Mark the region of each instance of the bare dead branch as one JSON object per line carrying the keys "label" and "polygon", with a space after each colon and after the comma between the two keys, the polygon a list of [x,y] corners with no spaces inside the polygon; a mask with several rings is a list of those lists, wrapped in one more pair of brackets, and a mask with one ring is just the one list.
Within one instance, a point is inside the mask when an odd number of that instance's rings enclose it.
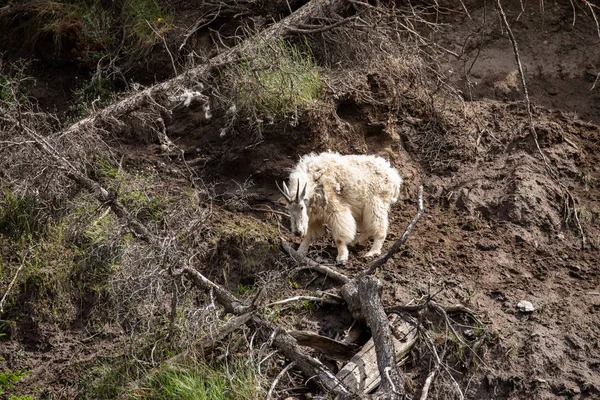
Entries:
{"label": "bare dead branch", "polygon": [[221,10],[221,3],[217,10],[213,12],[212,18],[207,21],[207,17],[210,17],[210,13],[204,15],[199,19],[193,25],[186,34],[181,44],[178,49],[179,53],[184,48],[191,36],[193,36],[196,32],[202,28],[211,24],[215,20],[219,17]]}
{"label": "bare dead branch", "polygon": [[271,323],[260,317],[255,315],[252,319],[253,324],[257,327],[261,329],[263,336],[267,337],[273,336],[272,344],[288,359],[295,362],[304,375],[310,377],[315,377],[316,382],[326,391],[336,395],[347,395],[349,392],[338,378],[324,365],[320,361],[304,352],[298,345],[296,340],[288,333],[284,330],[278,328]]}
{"label": "bare dead branch", "polygon": [[288,30],[291,33],[300,34],[304,34],[304,35],[308,34],[321,33],[335,28],[346,24],[351,21],[357,19],[359,15],[358,14],[350,17],[346,18],[331,24],[317,27],[309,27],[311,28],[295,26],[297,27],[289,27]]}
{"label": "bare dead branch", "polygon": [[[217,343],[236,330],[242,325],[247,323],[253,315],[253,311],[234,317],[218,329],[216,333],[210,336],[205,336],[203,337],[195,343],[195,347],[203,354],[207,354]],[[182,353],[172,357],[164,363],[168,365],[179,364],[184,363],[187,357],[186,353]]]}
{"label": "bare dead branch", "polygon": [[403,374],[397,368],[394,347],[391,330],[389,326],[387,317],[381,304],[380,293],[382,286],[381,282],[373,276],[368,275],[362,277],[358,283],[358,293],[361,301],[361,305],[363,313],[366,317],[368,324],[371,328],[377,356],[377,362],[381,378],[381,386],[380,390],[387,395],[389,399],[400,399],[405,396],[404,381]]}
{"label": "bare dead branch", "polygon": [[183,90],[192,88],[205,79],[211,72],[220,67],[234,62],[240,59],[242,54],[252,53],[256,47],[275,39],[281,38],[290,33],[290,28],[307,22],[314,18],[327,12],[341,13],[349,4],[344,0],[312,0],[285,18],[250,38],[214,57],[206,63],[191,69],[169,80],[140,91],[85,118],[63,131],[63,135],[75,135],[81,131],[95,130],[107,126],[111,126],[113,131],[127,124],[127,118],[131,113],[144,108],[148,114],[148,118],[153,119],[170,114],[170,110],[173,105],[169,99],[175,98],[177,93]]}
{"label": "bare dead branch", "polygon": [[287,366],[283,368],[273,381],[267,394],[267,400],[268,400],[272,399],[272,395],[278,383],[285,374],[292,368],[296,365],[295,362],[290,362]]}

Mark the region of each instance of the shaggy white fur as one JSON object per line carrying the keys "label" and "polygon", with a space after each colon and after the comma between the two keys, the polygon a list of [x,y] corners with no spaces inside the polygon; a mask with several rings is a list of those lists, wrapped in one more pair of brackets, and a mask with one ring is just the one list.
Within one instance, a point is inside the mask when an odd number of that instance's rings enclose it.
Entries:
{"label": "shaggy white fur", "polygon": [[292,232],[303,237],[298,251],[305,256],[311,242],[324,233],[325,224],[330,228],[338,250],[337,263],[345,263],[348,258],[347,244],[354,243],[365,244],[370,238],[374,239],[373,245],[365,257],[371,257],[379,255],[388,230],[388,214],[390,205],[398,200],[402,179],[397,170],[392,167],[389,162],[380,157],[364,155],[342,155],[332,152],[317,154],[310,154],[302,157],[290,175],[289,190],[285,185],[282,191],[288,202],[287,210],[290,214]]}

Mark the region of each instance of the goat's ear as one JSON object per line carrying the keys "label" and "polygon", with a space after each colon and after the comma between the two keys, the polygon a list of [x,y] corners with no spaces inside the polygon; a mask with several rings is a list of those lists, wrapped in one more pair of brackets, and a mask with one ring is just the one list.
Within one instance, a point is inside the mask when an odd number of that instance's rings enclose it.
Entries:
{"label": "goat's ear", "polygon": [[286,206],[290,203],[289,202],[285,197],[282,196],[278,198],[277,202],[282,205]]}

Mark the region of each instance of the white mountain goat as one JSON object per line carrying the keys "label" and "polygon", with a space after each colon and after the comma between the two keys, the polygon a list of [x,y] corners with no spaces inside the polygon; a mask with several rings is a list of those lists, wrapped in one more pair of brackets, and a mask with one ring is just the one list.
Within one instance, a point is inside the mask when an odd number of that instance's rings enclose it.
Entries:
{"label": "white mountain goat", "polygon": [[338,251],[337,262],[344,264],[348,259],[347,245],[352,243],[365,244],[370,238],[374,239],[373,245],[365,257],[371,257],[379,255],[388,230],[388,212],[391,204],[398,200],[402,179],[397,170],[392,167],[389,162],[380,157],[363,155],[341,155],[332,151],[319,154],[310,154],[302,157],[290,175],[289,188],[283,182],[283,190],[277,185],[287,202],[287,209],[291,218],[291,229],[294,234],[303,238],[298,250],[299,254],[306,255],[310,242],[324,233],[325,224],[330,228]]}

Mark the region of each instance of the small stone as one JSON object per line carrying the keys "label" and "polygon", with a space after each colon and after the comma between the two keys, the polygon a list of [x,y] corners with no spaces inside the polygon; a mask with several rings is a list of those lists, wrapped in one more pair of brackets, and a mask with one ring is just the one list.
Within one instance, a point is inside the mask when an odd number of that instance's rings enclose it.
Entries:
{"label": "small stone", "polygon": [[517,307],[521,312],[528,313],[535,311],[535,308],[531,302],[525,300],[521,300],[517,305]]}
{"label": "small stone", "polygon": [[167,145],[163,143],[163,144],[160,145],[160,148],[162,152],[166,152],[168,150],[168,146]]}
{"label": "small stone", "polygon": [[474,340],[476,336],[475,331],[472,329],[466,329],[463,334],[466,339],[470,340]]}

